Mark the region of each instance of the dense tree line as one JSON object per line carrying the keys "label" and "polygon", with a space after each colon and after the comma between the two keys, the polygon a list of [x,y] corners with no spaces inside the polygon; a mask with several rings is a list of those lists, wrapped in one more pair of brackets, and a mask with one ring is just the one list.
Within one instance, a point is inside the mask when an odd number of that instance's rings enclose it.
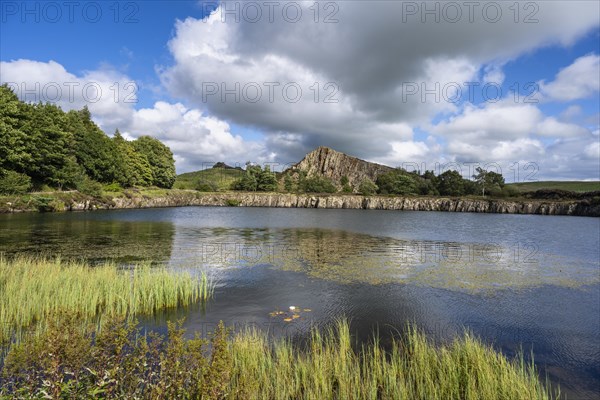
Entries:
{"label": "dense tree line", "polygon": [[474,179],[465,179],[457,170],[448,170],[436,176],[433,171],[426,171],[422,174],[418,172],[409,172],[403,169],[396,169],[387,173],[379,175],[375,183],[378,193],[383,194],[413,195],[452,196],[475,195],[488,193],[496,196],[507,195],[505,187],[505,181],[501,174],[496,173],[492,171],[486,171],[481,168],[476,168],[476,174],[470,177]]}
{"label": "dense tree line", "polygon": [[11,89],[4,85],[0,89],[0,193],[21,193],[34,188],[75,189],[92,194],[99,193],[100,184],[116,183],[123,187],[144,186],[172,187],[176,177],[173,155],[169,148],[158,140],[148,136],[143,136],[133,141],[126,141],[117,129],[112,139],[106,135],[93,121],[88,109],[65,111],[53,104],[32,104],[21,102]]}

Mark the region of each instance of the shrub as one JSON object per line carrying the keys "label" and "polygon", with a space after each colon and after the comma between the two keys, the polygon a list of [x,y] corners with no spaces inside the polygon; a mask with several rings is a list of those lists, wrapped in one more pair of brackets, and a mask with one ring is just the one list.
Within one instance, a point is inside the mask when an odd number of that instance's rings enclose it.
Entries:
{"label": "shrub", "polygon": [[24,194],[28,192],[31,188],[32,184],[31,179],[28,175],[20,173],[13,171],[7,171],[0,175],[0,194],[15,195]]}
{"label": "shrub", "polygon": [[319,176],[315,176],[313,177],[307,178],[302,181],[302,185],[301,190],[308,193],[335,193],[337,190],[335,186],[332,181],[327,178]]}
{"label": "shrub", "polygon": [[41,196],[36,196],[31,198],[32,203],[34,207],[38,209],[38,211],[43,212],[50,212],[54,211],[53,204],[51,207],[51,202],[52,204],[55,199],[53,197]]}
{"label": "shrub", "polygon": [[199,180],[195,187],[196,190],[202,192],[214,192],[218,190],[218,187],[216,183],[209,181],[203,180]]}
{"label": "shrub", "polygon": [[489,190],[489,194],[494,197],[504,198],[509,197],[516,197],[520,195],[520,194],[519,190],[513,187],[509,186],[505,186],[501,189],[497,187]]}
{"label": "shrub", "polygon": [[103,185],[102,188],[103,191],[108,192],[119,192],[123,190],[122,186],[118,183],[117,182],[113,182],[113,183]]}
{"label": "shrub", "polygon": [[77,183],[76,187],[79,192],[93,197],[101,197],[102,193],[102,185],[99,183],[86,176],[85,176]]}
{"label": "shrub", "polygon": [[66,206],[64,202],[59,199],[52,199],[54,200],[50,201],[48,205],[49,211],[56,212],[60,212],[65,211]]}
{"label": "shrub", "polygon": [[284,190],[287,192],[292,192],[293,190],[294,184],[292,179],[290,175],[285,175],[284,180]]}
{"label": "shrub", "polygon": [[236,207],[240,205],[240,201],[236,199],[227,199],[226,201],[226,205],[230,207]]}
{"label": "shrub", "polygon": [[358,191],[359,194],[367,196],[372,195],[376,193],[378,189],[377,185],[369,179],[367,178],[362,181],[361,182],[359,186]]}

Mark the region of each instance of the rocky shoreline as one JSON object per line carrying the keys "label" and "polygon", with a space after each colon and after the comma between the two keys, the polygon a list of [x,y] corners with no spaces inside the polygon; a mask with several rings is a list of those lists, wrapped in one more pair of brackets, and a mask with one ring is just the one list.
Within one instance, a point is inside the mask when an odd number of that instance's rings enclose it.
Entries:
{"label": "rocky shoreline", "polygon": [[[205,193],[193,191],[173,190],[162,196],[148,196],[141,193],[131,195],[100,199],[80,195],[72,199],[61,197],[50,211],[82,211],[104,209],[125,209],[193,206],[231,206],[254,207],[304,208],[344,209],[389,210],[433,211],[524,214],[585,216],[600,217],[600,204],[586,200],[561,201],[547,200],[526,200],[480,199],[440,197],[398,197],[376,196],[261,193]],[[34,206],[12,206],[12,203],[5,203],[2,212],[40,211]]]}

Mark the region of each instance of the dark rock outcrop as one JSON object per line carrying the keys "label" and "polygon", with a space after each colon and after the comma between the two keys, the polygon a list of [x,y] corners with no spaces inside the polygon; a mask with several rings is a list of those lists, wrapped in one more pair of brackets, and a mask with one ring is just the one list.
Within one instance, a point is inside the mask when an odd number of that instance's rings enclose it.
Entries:
{"label": "dark rock outcrop", "polygon": [[331,180],[338,186],[343,176],[348,177],[348,183],[356,190],[360,184],[365,179],[369,179],[374,182],[380,174],[393,170],[393,168],[379,164],[368,162],[345,154],[334,150],[327,147],[321,146],[307,154],[303,159],[285,172],[293,175],[301,170],[306,172],[308,177],[319,176],[323,176]]}
{"label": "dark rock outcrop", "polygon": [[595,205],[585,201],[566,201],[562,202],[544,201],[513,201],[492,199],[488,200],[480,199],[412,197],[397,197],[346,195],[277,194],[265,193],[217,193],[203,194],[191,192],[180,192],[180,194],[157,198],[114,198],[111,205],[105,208],[142,208],[184,206],[227,206],[233,204],[245,207],[317,208],[332,209],[360,209],[430,211],[494,213],[586,216],[600,217],[600,205]]}
{"label": "dark rock outcrop", "polygon": [[[556,215],[564,215],[600,217],[600,203],[589,199],[556,201],[552,200],[528,200],[482,199],[439,197],[400,197],[380,196],[296,194],[268,193],[250,193],[222,192],[208,193],[189,190],[171,190],[160,196],[151,196],[132,192],[125,196],[99,199],[74,193],[69,194],[63,193],[52,202],[51,211],[83,211],[105,209],[124,209],[192,206],[232,206],[255,207],[306,208],[390,210],[433,211]],[[0,212],[10,213],[41,211],[31,200],[26,202],[14,200],[0,204]]]}

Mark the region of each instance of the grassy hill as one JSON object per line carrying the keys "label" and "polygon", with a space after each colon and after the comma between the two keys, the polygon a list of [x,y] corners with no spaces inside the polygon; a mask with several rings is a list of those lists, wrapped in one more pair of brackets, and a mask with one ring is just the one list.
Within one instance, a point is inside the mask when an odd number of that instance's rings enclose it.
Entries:
{"label": "grassy hill", "polygon": [[600,181],[539,181],[537,182],[531,182],[513,183],[506,185],[515,188],[521,192],[531,192],[544,189],[549,190],[562,190],[574,192],[585,192],[600,191]]}
{"label": "grassy hill", "polygon": [[220,168],[212,168],[178,175],[174,185],[174,189],[197,189],[199,183],[201,182],[211,184],[219,191],[226,190],[230,190],[232,183],[243,175],[244,171],[240,169]]}

